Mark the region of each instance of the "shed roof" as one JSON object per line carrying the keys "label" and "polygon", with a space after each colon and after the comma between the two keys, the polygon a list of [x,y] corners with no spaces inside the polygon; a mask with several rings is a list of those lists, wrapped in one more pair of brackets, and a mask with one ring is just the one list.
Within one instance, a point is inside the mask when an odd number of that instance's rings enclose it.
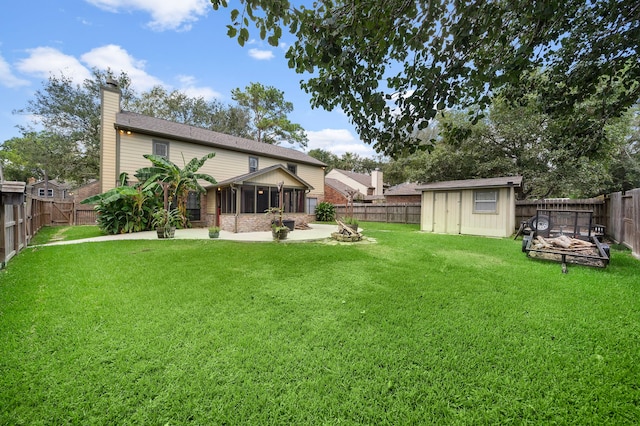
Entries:
{"label": "shed roof", "polygon": [[506,177],[486,178],[438,182],[421,185],[416,189],[421,191],[446,190],[472,189],[477,188],[488,188],[507,187],[511,186],[516,187],[521,187],[522,183],[522,176],[510,176]]}
{"label": "shed roof", "polygon": [[266,156],[319,166],[327,166],[324,163],[300,151],[292,149],[255,141],[185,124],[178,123],[166,120],[131,112],[119,112],[116,116],[115,128],[134,131],[154,136],[182,140],[202,145],[249,153],[260,154]]}

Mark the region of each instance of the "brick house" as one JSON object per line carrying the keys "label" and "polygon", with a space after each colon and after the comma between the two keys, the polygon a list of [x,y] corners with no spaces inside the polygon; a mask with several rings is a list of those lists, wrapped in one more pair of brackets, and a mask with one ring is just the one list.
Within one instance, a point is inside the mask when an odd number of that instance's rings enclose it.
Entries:
{"label": "brick house", "polygon": [[137,169],[151,165],[142,155],[147,154],[163,155],[179,166],[195,157],[200,158],[211,152],[215,152],[216,156],[207,161],[199,172],[211,175],[219,182],[215,186],[201,181],[207,192],[198,197],[196,193],[189,197],[187,208],[193,226],[205,226],[216,224],[226,231],[235,232],[263,231],[270,229],[270,218],[263,213],[268,207],[276,207],[281,194],[286,218],[306,222],[314,219],[315,206],[324,199],[324,163],[300,151],[246,139],[187,125],[130,112],[121,111],[120,105],[121,93],[115,82],[109,82],[101,91],[101,120],[100,193],[118,186],[118,176],[125,171],[132,180]]}
{"label": "brick house", "polygon": [[417,183],[408,183],[410,182],[396,185],[387,189],[384,194],[386,202],[390,204],[409,204],[413,203],[420,204],[421,200],[421,191],[417,188],[421,185]]}

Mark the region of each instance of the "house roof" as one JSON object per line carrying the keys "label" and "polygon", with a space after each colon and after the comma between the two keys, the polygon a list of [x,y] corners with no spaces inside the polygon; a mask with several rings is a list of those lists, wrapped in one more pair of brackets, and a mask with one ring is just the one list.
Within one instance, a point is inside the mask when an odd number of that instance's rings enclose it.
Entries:
{"label": "house roof", "polygon": [[[48,179],[48,185],[56,187],[62,189],[70,189],[71,185],[67,183],[58,181],[59,180],[54,179],[50,179],[49,181]],[[45,180],[41,180],[28,185],[27,184],[28,187],[39,186],[45,184]]]}
{"label": "house roof", "polygon": [[187,141],[207,146],[242,152],[260,154],[264,156],[299,162],[317,166],[326,166],[326,164],[298,150],[287,148],[229,135],[185,124],[178,123],[131,112],[118,112],[116,116],[115,128],[148,134],[154,136]]}
{"label": "house roof", "polygon": [[387,196],[400,196],[413,195],[420,196],[420,193],[418,187],[422,185],[414,182],[408,182],[406,183],[402,183],[389,188],[384,195]]}
{"label": "house roof", "polygon": [[372,179],[370,175],[339,169],[332,169],[343,174],[358,182],[359,183],[368,187],[372,187]]}
{"label": "house roof", "polygon": [[330,178],[325,177],[325,184],[330,186],[334,189],[339,192],[346,197],[348,197],[348,192],[349,190],[353,190],[353,188],[352,188],[346,184],[336,179]]}
{"label": "house roof", "polygon": [[289,175],[294,179],[300,182],[304,186],[309,189],[314,189],[312,186],[298,176],[294,174],[282,165],[278,164],[257,171],[237,176],[223,181],[218,183],[217,185],[213,185],[213,187],[222,187],[227,186],[232,184],[241,185],[246,181],[251,180],[257,177],[274,171],[279,170]]}
{"label": "house roof", "polygon": [[437,182],[418,186],[417,190],[423,191],[434,190],[447,190],[462,189],[506,187],[511,186],[518,187],[522,187],[522,176],[509,176],[505,177],[487,178],[479,179],[457,180],[453,181]]}

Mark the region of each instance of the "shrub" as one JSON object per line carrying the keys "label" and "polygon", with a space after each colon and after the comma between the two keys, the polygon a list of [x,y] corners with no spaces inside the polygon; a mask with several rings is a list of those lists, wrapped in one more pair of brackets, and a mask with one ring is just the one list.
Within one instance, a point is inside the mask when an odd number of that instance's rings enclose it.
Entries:
{"label": "shrub", "polygon": [[335,207],[332,203],[328,202],[320,202],[316,207],[315,213],[317,221],[329,222],[335,220],[336,210],[335,212]]}

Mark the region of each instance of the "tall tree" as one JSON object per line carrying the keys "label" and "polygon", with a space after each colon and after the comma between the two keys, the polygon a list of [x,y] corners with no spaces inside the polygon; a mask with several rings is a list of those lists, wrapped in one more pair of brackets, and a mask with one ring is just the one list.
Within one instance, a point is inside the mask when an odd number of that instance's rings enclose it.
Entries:
{"label": "tall tree", "polygon": [[227,106],[216,100],[207,101],[202,97],[191,97],[178,90],[167,91],[163,86],[155,86],[148,91],[132,99],[129,106],[130,110],[146,115],[203,128],[241,137],[250,137],[250,116],[243,108],[232,106]]}
{"label": "tall tree", "polygon": [[[87,79],[81,84],[76,84],[66,75],[52,76],[45,82],[43,89],[36,91],[33,99],[29,100],[25,108],[13,112],[17,114],[29,114],[35,117],[34,127],[40,125],[50,134],[55,134],[67,142],[70,151],[74,151],[78,154],[73,158],[74,166],[67,174],[67,178],[79,182],[84,182],[89,179],[94,178],[99,175],[100,127],[100,89],[110,77],[116,79],[123,92],[123,103],[126,105],[133,95],[130,85],[130,80],[126,73],[115,75],[111,70],[103,71],[92,69],[92,79]],[[31,126],[20,128],[23,134],[30,134],[35,130]]]}
{"label": "tall tree", "polygon": [[76,160],[83,155],[77,150],[77,146],[69,144],[63,136],[50,132],[42,131],[40,132],[27,132],[21,137],[13,138],[5,142],[0,148],[0,158],[3,164],[5,179],[10,180],[25,181],[31,177],[42,180],[57,179],[64,181],[72,177]]}
{"label": "tall tree", "polygon": [[266,87],[259,83],[252,83],[243,91],[238,88],[231,90],[232,97],[239,105],[251,112],[254,136],[257,141],[276,145],[285,142],[303,147],[307,146],[308,140],[303,128],[298,124],[292,123],[286,116],[293,111],[293,104],[284,100],[284,93],[272,86]]}
{"label": "tall tree", "polygon": [[[289,0],[241,0],[238,9],[232,9],[228,34],[242,45],[250,39],[249,22],[254,21],[260,37],[277,46],[285,28],[297,38],[286,53],[291,69],[311,75],[301,85],[311,96],[313,106],[328,109],[339,107],[351,118],[363,140],[374,145],[379,152],[394,155],[423,147],[414,130],[425,128],[438,111],[456,107],[462,109],[474,104],[487,106],[496,92],[507,84],[522,86],[521,77],[531,70],[542,69],[545,77],[539,87],[547,102],[547,113],[559,117],[573,111],[573,106],[600,91],[604,96],[614,82],[626,88],[609,105],[605,114],[619,115],[640,99],[640,16],[638,2],[628,0],[545,0],[539,1],[521,0],[499,1],[417,0],[359,1],[329,0],[314,3],[311,7],[293,6]],[[211,0],[214,9],[228,6],[228,0]]]}

